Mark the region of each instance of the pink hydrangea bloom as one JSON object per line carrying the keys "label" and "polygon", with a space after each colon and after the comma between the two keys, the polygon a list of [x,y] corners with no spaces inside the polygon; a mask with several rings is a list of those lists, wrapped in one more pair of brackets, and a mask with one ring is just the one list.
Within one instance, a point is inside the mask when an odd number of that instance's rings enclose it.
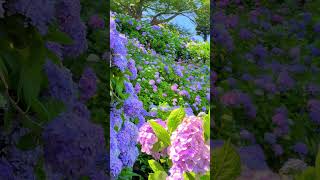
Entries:
{"label": "pink hydrangea bloom", "polygon": [[155,86],[155,81],[154,80],[150,80],[149,83],[149,84],[153,86],[154,84]]}
{"label": "pink hydrangea bloom", "polygon": [[178,85],[177,84],[173,84],[171,87],[171,90],[176,91],[177,91],[178,87]]}
{"label": "pink hydrangea bloom", "polygon": [[173,178],[172,176],[179,176],[176,174],[180,171],[181,177],[184,172],[193,172],[202,174],[209,170],[210,162],[210,147],[206,144],[204,139],[203,120],[199,117],[193,116],[185,117],[182,122],[172,134],[170,139],[172,144],[168,148],[168,153],[169,157],[172,161],[174,169],[170,170],[170,177],[167,179]]}
{"label": "pink hydrangea bloom", "polygon": [[[153,158],[158,159],[160,159],[160,156],[165,156],[166,154],[166,149],[165,149],[161,152],[155,152],[152,150],[153,146],[157,141],[158,143],[158,139],[153,130],[149,122],[145,122],[143,126],[140,127],[138,135],[138,141],[141,145],[141,151],[149,155],[153,156]],[[161,120],[162,119],[156,119],[155,121],[159,124],[163,126],[164,128],[168,128],[166,126],[166,122]]]}

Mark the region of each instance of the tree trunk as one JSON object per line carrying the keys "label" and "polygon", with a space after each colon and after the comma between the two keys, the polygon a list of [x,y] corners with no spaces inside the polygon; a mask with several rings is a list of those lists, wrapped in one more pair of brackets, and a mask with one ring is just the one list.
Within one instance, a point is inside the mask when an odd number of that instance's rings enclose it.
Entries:
{"label": "tree trunk", "polygon": [[206,42],[208,40],[208,36],[209,35],[205,34],[203,36],[204,41]]}

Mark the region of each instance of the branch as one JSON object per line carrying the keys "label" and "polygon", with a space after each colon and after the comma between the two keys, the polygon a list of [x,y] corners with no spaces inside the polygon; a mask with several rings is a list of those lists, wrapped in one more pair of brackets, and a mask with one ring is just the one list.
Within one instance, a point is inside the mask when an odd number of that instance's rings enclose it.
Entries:
{"label": "branch", "polygon": [[9,88],[7,83],[5,79],[3,74],[1,72],[0,74],[1,80],[3,83],[5,87],[5,91],[6,95],[10,102],[17,111],[28,120],[37,126],[41,128],[43,127],[38,123],[32,120],[26,113],[27,112],[24,112],[12,98],[9,93]]}

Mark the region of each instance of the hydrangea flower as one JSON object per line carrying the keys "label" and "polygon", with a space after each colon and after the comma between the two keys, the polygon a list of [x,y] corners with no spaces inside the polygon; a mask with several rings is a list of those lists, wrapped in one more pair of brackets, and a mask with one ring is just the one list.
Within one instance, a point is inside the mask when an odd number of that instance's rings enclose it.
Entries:
{"label": "hydrangea flower", "polygon": [[[36,0],[11,0],[13,1],[8,1],[8,8],[11,14],[12,13],[18,13],[23,15],[26,16],[28,21],[39,30],[39,32],[43,35],[47,33],[49,24],[54,20],[55,10],[55,2],[51,0],[40,0],[42,1]],[[0,9],[3,9],[2,5],[4,1],[0,0]],[[1,12],[0,15],[1,17]]]}
{"label": "hydrangea flower", "polygon": [[[73,42],[71,45],[65,45],[63,46],[63,50],[64,56],[72,57],[76,57],[80,55],[82,53],[87,50],[88,47],[86,35],[86,27],[84,23],[82,22],[80,14],[81,8],[80,1],[78,0],[58,0],[55,5],[55,17],[57,20],[59,25],[59,29],[67,34],[72,38]],[[40,9],[44,9],[43,7],[39,7]]]}
{"label": "hydrangea flower", "polygon": [[134,88],[136,93],[138,94],[140,92],[141,88],[140,84],[137,82]]}
{"label": "hydrangea flower", "polygon": [[132,167],[139,153],[137,147],[135,146],[137,141],[138,135],[138,129],[135,124],[127,120],[124,123],[123,127],[117,134],[118,146],[120,151],[120,155],[119,157],[121,160],[124,166],[128,167]]}
{"label": "hydrangea flower", "polygon": [[84,101],[86,101],[92,97],[96,93],[97,87],[97,77],[95,73],[92,68],[86,68],[83,73],[80,79],[79,84],[79,88],[81,95],[80,99]]}
{"label": "hydrangea flower", "polygon": [[69,178],[80,178],[81,176],[88,175],[92,170],[96,168],[96,158],[99,157],[106,152],[104,136],[104,132],[102,128],[75,114],[71,112],[67,112],[60,115],[47,125],[44,130],[42,136],[44,143],[44,157],[46,165],[50,166],[54,172],[58,172]]}
{"label": "hydrangea flower", "polygon": [[131,96],[125,100],[124,103],[123,107],[124,109],[125,114],[130,117],[138,117],[138,115],[142,112],[143,108],[143,103],[139,100],[136,98],[132,96]]}
{"label": "hydrangea flower", "polygon": [[73,81],[71,72],[67,69],[63,67],[60,67],[49,60],[48,60],[44,66],[44,69],[48,77],[49,83],[48,87],[50,96],[62,101],[67,105],[74,101],[76,91],[74,82]]}
{"label": "hydrangea flower", "polygon": [[[172,134],[170,138],[172,144],[168,148],[169,157],[172,161],[173,164],[171,172],[176,168],[180,173],[187,172],[204,173],[209,170],[210,162],[210,149],[209,145],[205,144],[203,133],[204,133],[203,128],[203,120],[199,117],[191,116],[189,117],[185,117],[182,122]],[[175,176],[175,173],[171,173],[170,176]]]}
{"label": "hydrangea flower", "polygon": [[[165,149],[161,152],[157,152],[153,151],[153,145],[158,142],[158,139],[153,130],[149,122],[146,122],[144,125],[139,128],[138,141],[141,145],[141,152],[143,152],[149,155],[153,156],[153,158],[158,159],[160,159],[160,156],[165,156],[166,154],[166,149]],[[161,120],[162,119],[156,119],[155,122],[159,124],[163,127],[166,128],[166,122]]]}
{"label": "hydrangea flower", "polygon": [[296,143],[293,147],[292,146],[293,151],[301,155],[306,155],[308,153],[308,149],[307,145],[301,142]]}
{"label": "hydrangea flower", "polygon": [[171,90],[176,91],[177,91],[178,87],[178,85],[177,84],[173,84],[171,87]]}

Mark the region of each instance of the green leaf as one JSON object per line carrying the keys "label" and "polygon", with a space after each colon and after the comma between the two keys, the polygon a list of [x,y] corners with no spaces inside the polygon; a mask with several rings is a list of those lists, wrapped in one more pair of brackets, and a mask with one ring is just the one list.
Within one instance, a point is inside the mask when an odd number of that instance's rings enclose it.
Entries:
{"label": "green leaf", "polygon": [[186,172],[183,174],[184,180],[195,180],[196,178],[195,179],[196,175],[196,174],[192,172]]}
{"label": "green leaf", "polygon": [[36,175],[36,179],[40,180],[44,180],[46,179],[46,175],[44,170],[43,168],[44,160],[43,158],[39,158],[39,159],[34,169],[35,175]]}
{"label": "green leaf", "polygon": [[210,180],[210,172],[209,170],[206,174],[200,177],[200,180]]}
{"label": "green leaf", "polygon": [[33,102],[37,99],[40,92],[41,84],[43,80],[43,65],[45,61],[45,51],[44,44],[38,36],[35,36],[34,42],[33,43],[29,49],[25,57],[22,61],[22,67],[20,73],[20,77],[19,81],[18,92],[19,96],[23,95],[22,96],[28,107],[30,107]]}
{"label": "green leaf", "polygon": [[38,97],[40,90],[42,78],[42,76],[39,69],[36,67],[24,67],[21,71],[20,75],[19,90],[19,95],[21,95],[22,94],[25,101],[28,106],[32,106],[30,105],[35,102]]}
{"label": "green leaf", "polygon": [[38,137],[39,137],[36,133],[32,132],[31,132],[29,133],[28,133],[20,138],[18,142],[17,147],[22,150],[29,150],[35,148],[38,144]]}
{"label": "green leaf", "polygon": [[154,173],[150,173],[148,177],[148,180],[166,180],[167,175],[166,172],[162,171],[158,171]]}
{"label": "green leaf", "polygon": [[204,130],[205,140],[208,140],[210,137],[210,112],[209,110],[209,114],[204,116],[203,119],[204,120],[204,124],[203,127],[204,125]]}
{"label": "green leaf", "polygon": [[48,33],[45,37],[46,42],[47,41],[50,41],[58,43],[65,45],[72,45],[73,41],[67,34],[58,30],[58,28],[50,28],[49,32]]}
{"label": "green leaf", "polygon": [[306,169],[300,174],[295,177],[295,180],[315,180],[316,178],[316,172],[314,167],[309,167]]}
{"label": "green leaf", "polygon": [[232,180],[239,176],[241,172],[241,164],[240,157],[234,147],[228,142],[221,147],[214,150],[213,150],[212,154],[212,158],[213,162],[212,161],[213,166],[213,170],[210,172],[214,172],[214,180]]}
{"label": "green leaf", "polygon": [[148,160],[149,165],[154,172],[160,171],[164,171],[164,170],[161,165],[161,163],[160,165],[157,161],[153,160]]}
{"label": "green leaf", "polygon": [[138,174],[133,172],[132,169],[133,168],[124,168],[119,175],[117,180],[125,180],[132,179],[132,177],[138,177],[143,178]]}
{"label": "green leaf", "polygon": [[165,129],[164,127],[163,127],[159,124],[154,121],[149,121],[150,124],[152,128],[159,140],[160,140],[167,146],[171,145],[170,144],[170,137],[168,133]]}
{"label": "green leaf", "polygon": [[317,154],[315,166],[316,175],[316,179],[320,179],[320,149],[319,149]]}
{"label": "green leaf", "polygon": [[153,145],[152,150],[155,152],[160,152],[161,151],[166,147],[162,141],[159,141],[157,142]]}
{"label": "green leaf", "polygon": [[180,107],[180,108],[173,110],[170,114],[168,118],[168,129],[170,134],[175,130],[182,121],[185,116],[185,113],[184,108]]}

